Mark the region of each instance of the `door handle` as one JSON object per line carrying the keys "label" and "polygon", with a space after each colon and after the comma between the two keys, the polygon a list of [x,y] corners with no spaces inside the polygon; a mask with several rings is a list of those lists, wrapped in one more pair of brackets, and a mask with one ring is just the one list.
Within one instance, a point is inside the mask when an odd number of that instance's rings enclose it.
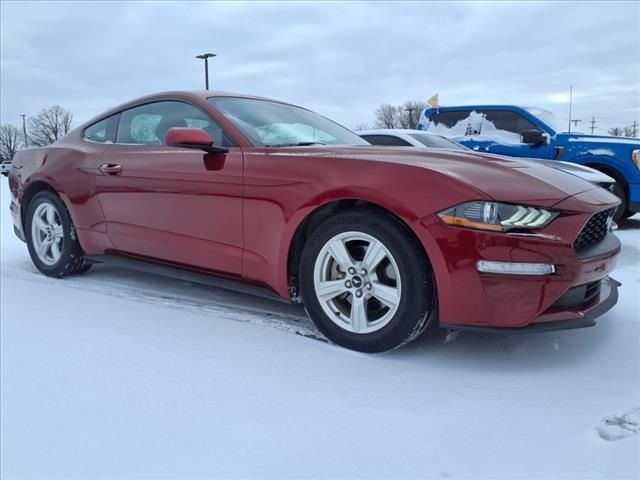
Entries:
{"label": "door handle", "polygon": [[117,175],[121,174],[122,170],[122,166],[118,164],[102,164],[99,168],[99,169],[103,174],[110,175]]}

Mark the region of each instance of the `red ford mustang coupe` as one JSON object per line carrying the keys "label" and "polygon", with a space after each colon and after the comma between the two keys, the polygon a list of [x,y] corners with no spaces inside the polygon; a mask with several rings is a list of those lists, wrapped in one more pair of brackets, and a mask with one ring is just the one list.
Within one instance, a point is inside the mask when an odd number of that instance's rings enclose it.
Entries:
{"label": "red ford mustang coupe", "polygon": [[83,273],[94,263],[110,263],[301,303],[326,338],[350,349],[375,353],[395,348],[419,336],[430,325],[451,328],[473,328],[520,332],[587,326],[616,303],[618,283],[609,277],[622,247],[610,230],[618,199],[607,191],[566,173],[529,162],[491,157],[480,163],[472,152],[373,147],[349,130],[304,108],[268,99],[207,91],[162,93],[135,100],[100,115],[48,147],[22,150],[15,157],[9,179],[12,193],[11,210],[17,235],[26,242],[33,262],[43,274],[55,277]]}

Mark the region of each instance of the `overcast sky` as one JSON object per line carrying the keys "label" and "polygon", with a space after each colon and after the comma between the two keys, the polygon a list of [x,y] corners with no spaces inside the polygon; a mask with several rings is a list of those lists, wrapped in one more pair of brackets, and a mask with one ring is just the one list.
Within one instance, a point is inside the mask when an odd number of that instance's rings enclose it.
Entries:
{"label": "overcast sky", "polygon": [[211,64],[212,88],[271,97],[306,106],[351,128],[374,117],[373,112],[379,104],[426,98],[439,91],[441,104],[510,103],[541,106],[567,117],[569,84],[574,85],[574,117],[588,121],[595,115],[599,134],[614,125],[627,125],[640,118],[640,2],[506,2],[486,3],[282,2],[229,3],[181,2],[40,2],[2,1],[1,6],[1,121],[20,125],[20,113],[33,114],[56,103],[74,112],[76,125],[123,101],[157,91],[203,88],[203,64],[193,56],[208,51],[218,54]]}

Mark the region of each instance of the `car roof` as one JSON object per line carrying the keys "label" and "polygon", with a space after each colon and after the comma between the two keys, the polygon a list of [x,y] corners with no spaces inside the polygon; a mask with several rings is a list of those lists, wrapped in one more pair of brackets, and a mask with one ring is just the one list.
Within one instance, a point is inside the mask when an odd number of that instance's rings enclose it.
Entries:
{"label": "car roof", "polygon": [[198,97],[204,99],[219,97],[226,97],[243,98],[261,100],[287,104],[289,103],[283,101],[259,96],[216,90],[177,90],[173,91],[168,91],[160,92],[136,98],[122,104],[114,108],[114,110],[121,109],[130,104],[135,104],[158,100],[163,98],[176,97]]}
{"label": "car roof", "polygon": [[224,98],[233,97],[268,101],[288,105],[297,106],[293,104],[279,100],[257,96],[231,92],[215,90],[176,90],[155,93],[133,99],[106,110],[95,116],[75,129],[80,130],[114,114],[132,107],[143,104],[168,99],[190,99],[207,99],[217,97]]}

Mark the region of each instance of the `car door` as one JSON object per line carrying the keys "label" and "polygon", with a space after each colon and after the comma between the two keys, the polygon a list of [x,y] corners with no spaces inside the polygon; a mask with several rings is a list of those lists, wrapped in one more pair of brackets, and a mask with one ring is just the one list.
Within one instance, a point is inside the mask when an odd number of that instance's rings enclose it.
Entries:
{"label": "car door", "polygon": [[[160,101],[134,107],[121,112],[114,145],[110,146],[99,160],[96,187],[107,225],[107,232],[116,249],[120,252],[213,271],[230,275],[240,275],[243,243],[242,230],[243,154],[210,116],[196,106],[180,101]],[[166,132],[173,127],[187,127],[202,128],[209,133],[216,145],[229,146],[227,154],[210,154],[195,149],[168,147],[164,141]]]}

